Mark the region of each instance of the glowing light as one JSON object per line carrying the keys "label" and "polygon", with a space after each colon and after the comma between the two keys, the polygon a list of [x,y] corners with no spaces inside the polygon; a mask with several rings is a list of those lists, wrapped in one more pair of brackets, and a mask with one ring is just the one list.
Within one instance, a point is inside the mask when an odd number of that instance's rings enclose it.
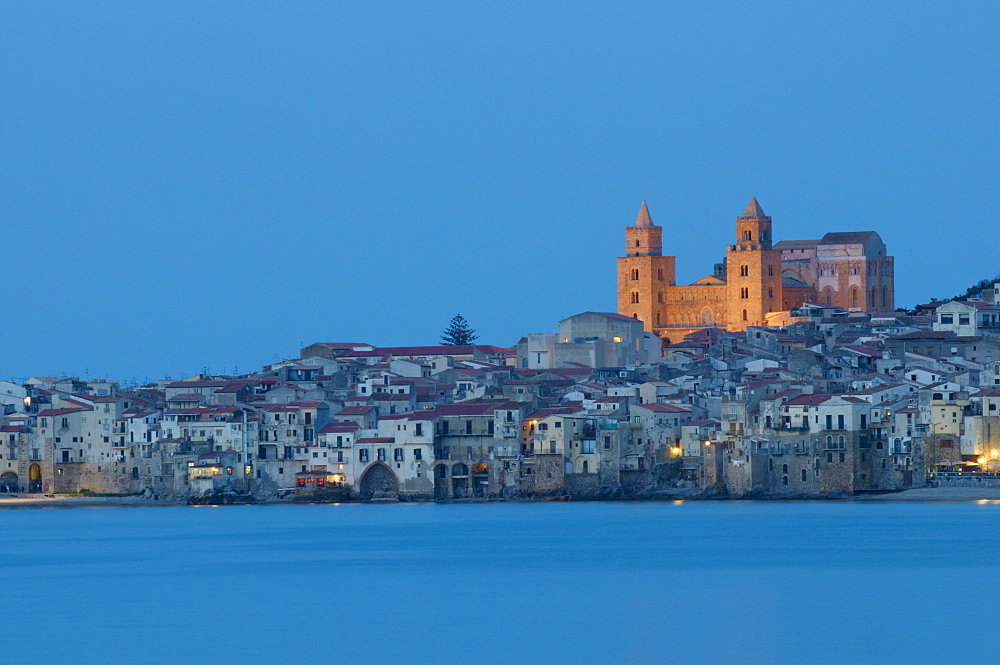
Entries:
{"label": "glowing light", "polygon": [[986,459],[985,457],[979,457],[977,461],[978,461],[979,464],[985,464],[987,460]]}
{"label": "glowing light", "polygon": [[618,336],[613,337],[613,339],[614,342],[621,342],[623,341],[622,337]]}
{"label": "glowing light", "polygon": [[991,450],[991,456],[995,458],[1000,457],[1000,450]]}

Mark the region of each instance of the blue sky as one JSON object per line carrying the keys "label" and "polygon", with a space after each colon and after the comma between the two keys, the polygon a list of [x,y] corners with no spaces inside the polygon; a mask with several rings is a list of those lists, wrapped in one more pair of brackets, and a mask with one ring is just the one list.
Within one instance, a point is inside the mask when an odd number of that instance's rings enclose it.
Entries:
{"label": "blue sky", "polygon": [[994,37],[1000,25],[999,3],[426,3],[12,3],[0,6],[0,206],[3,327],[0,378],[58,374],[145,378],[252,369],[314,341],[363,341],[383,345],[435,343],[453,314],[464,313],[486,343],[509,345],[524,333],[552,331],[559,319],[584,310],[615,310],[615,258],[642,199],[664,231],[665,251],[678,256],[678,282],[689,282],[709,273],[733,235],[733,221],[753,194],[774,221],[776,239],[819,237],[824,231],[878,230],[895,256],[898,305],[955,295],[977,280],[997,274],[1000,72]]}

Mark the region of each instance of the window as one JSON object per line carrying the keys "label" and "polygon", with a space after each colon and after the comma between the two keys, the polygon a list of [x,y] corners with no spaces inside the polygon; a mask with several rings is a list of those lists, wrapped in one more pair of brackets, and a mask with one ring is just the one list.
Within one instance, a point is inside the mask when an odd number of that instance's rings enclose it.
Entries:
{"label": "window", "polygon": [[413,458],[417,461],[422,460],[422,449],[420,448],[414,448],[413,453]]}
{"label": "window", "polygon": [[959,325],[969,325],[970,323],[970,319],[969,315],[965,314],[960,314],[959,317]]}
{"label": "window", "polygon": [[954,319],[953,318],[953,314],[946,314],[942,313],[940,316],[940,323],[949,325],[953,323]]}
{"label": "window", "polygon": [[604,439],[604,449],[606,450],[610,450],[611,448],[611,437],[609,436],[605,436]]}
{"label": "window", "polygon": [[663,273],[663,269],[661,268],[659,269],[658,270],[658,280],[662,281],[664,278]]}
{"label": "window", "polygon": [[640,302],[639,299],[639,293],[637,292],[632,292],[630,296],[630,302],[633,304],[637,304]]}
{"label": "window", "polygon": [[378,448],[376,452],[376,459],[379,461],[385,461],[386,457],[386,448]]}
{"label": "window", "polygon": [[749,275],[749,266],[745,265],[741,265],[743,266],[740,266],[740,275],[741,277],[745,277]]}
{"label": "window", "polygon": [[802,470],[801,468],[801,481],[806,483],[807,479],[807,471],[804,467]]}
{"label": "window", "polygon": [[783,464],[782,467],[782,472],[783,474],[787,474],[788,472],[788,466],[787,464]]}
{"label": "window", "polygon": [[840,453],[839,454],[839,460],[842,464],[845,460],[845,454],[846,453],[842,452]]}
{"label": "window", "polygon": [[583,440],[582,442],[581,453],[586,454],[591,454],[595,452],[595,440]]}
{"label": "window", "polygon": [[369,450],[365,448],[359,450],[359,462],[363,463],[367,463],[369,460]]}
{"label": "window", "polygon": [[633,280],[638,280],[639,278],[639,270],[637,269],[633,269],[631,270],[630,279]]}
{"label": "window", "polygon": [[745,230],[743,233],[743,238],[742,236],[743,241],[748,241],[746,242],[752,241],[752,232],[749,230]]}
{"label": "window", "polygon": [[395,448],[394,451],[394,461],[399,462],[404,461],[404,448]]}
{"label": "window", "polygon": [[467,420],[465,423],[465,433],[468,434],[472,434],[472,426],[473,424],[471,420]]}

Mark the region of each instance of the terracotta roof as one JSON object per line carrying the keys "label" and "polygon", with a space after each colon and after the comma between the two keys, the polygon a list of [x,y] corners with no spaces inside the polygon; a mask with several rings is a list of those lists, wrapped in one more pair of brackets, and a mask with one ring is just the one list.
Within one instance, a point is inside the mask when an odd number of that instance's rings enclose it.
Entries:
{"label": "terracotta roof", "polygon": [[651,404],[643,404],[633,405],[634,407],[646,409],[658,413],[690,413],[691,411],[690,407],[685,407],[662,403],[653,403]]}
{"label": "terracotta roof", "polygon": [[834,395],[826,394],[809,394],[805,395],[801,395],[785,402],[784,406],[816,406],[832,398]]}
{"label": "terracotta roof", "polygon": [[877,233],[873,231],[864,231],[860,232],[833,232],[825,234],[821,240],[821,244],[827,245],[834,244],[863,244],[873,239],[877,240],[881,243],[881,239]]}
{"label": "terracotta roof", "polygon": [[365,406],[356,406],[346,407],[334,415],[339,416],[364,415],[374,410],[375,406],[367,405]]}
{"label": "terracotta roof", "polygon": [[368,438],[362,438],[356,439],[356,443],[360,444],[395,443],[395,437],[370,437]]}
{"label": "terracotta roof", "polygon": [[62,415],[75,412],[93,410],[92,407],[75,407],[71,408],[62,408],[46,409],[41,411],[37,414],[39,417],[46,416],[50,417]]}
{"label": "terracotta roof", "polygon": [[356,431],[361,428],[355,422],[334,422],[333,423],[329,423],[319,430],[319,433],[325,434],[332,433],[347,433]]}

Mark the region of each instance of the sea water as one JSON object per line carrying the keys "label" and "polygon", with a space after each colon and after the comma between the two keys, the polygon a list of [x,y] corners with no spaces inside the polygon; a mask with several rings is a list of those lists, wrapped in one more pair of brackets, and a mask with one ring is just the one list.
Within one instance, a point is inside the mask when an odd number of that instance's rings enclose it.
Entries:
{"label": "sea water", "polygon": [[774,663],[1000,663],[996,625],[1000,603],[1000,506],[997,502],[941,503],[634,502],[610,503],[328,505],[0,510],[0,653],[11,663]]}

